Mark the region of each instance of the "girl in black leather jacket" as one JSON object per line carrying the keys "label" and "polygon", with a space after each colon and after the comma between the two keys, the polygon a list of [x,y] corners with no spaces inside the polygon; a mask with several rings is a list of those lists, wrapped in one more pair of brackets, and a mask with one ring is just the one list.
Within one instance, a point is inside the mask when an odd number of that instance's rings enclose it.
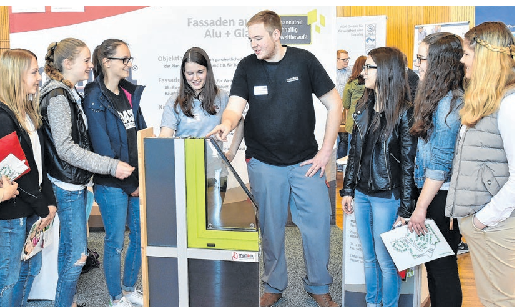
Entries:
{"label": "girl in black leather jacket", "polygon": [[367,307],[376,306],[397,306],[400,293],[400,279],[395,266],[379,235],[390,230],[399,216],[409,216],[413,195],[414,187],[413,173],[416,148],[416,138],[410,135],[413,109],[409,99],[409,90],[404,62],[402,53],[397,48],[381,47],[370,51],[362,72],[365,82],[366,92],[359,102],[353,115],[355,122],[353,130],[343,188],[340,192],[342,197],[342,206],[346,214],[355,213],[356,224],[364,255]]}

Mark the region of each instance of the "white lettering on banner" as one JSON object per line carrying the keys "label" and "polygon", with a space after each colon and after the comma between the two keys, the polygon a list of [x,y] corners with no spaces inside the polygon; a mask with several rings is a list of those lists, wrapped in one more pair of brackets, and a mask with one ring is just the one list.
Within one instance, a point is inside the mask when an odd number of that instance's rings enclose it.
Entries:
{"label": "white lettering on banner", "polygon": [[121,119],[124,125],[127,130],[136,127],[132,110],[131,109],[129,110],[125,110],[122,112],[118,112],[119,116]]}
{"label": "white lettering on banner", "polygon": [[235,20],[233,19],[222,19],[222,17],[217,18],[219,19],[212,19],[210,20],[206,19],[202,20],[198,20],[193,18],[188,18],[187,21],[187,25],[190,27],[203,27],[224,26],[235,26]]}

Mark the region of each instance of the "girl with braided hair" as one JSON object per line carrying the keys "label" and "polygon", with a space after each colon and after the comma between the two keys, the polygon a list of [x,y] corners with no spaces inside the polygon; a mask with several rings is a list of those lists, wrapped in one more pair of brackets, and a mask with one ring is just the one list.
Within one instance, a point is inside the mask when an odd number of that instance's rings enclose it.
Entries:
{"label": "girl with braided hair", "polygon": [[128,177],[135,168],[119,160],[94,153],[91,148],[86,118],[82,105],[82,98],[74,86],[80,81],[87,80],[93,66],[91,62],[91,53],[83,41],[73,38],[67,38],[57,42],[51,43],[47,49],[45,68],[45,72],[49,79],[43,86],[41,90],[40,107],[45,138],[45,163],[49,170],[48,174],[57,200],[57,210],[60,220],[60,237],[58,257],[58,279],[56,292],[55,307],[62,307],[76,306],[75,298],[76,286],[87,256],[86,206],[87,202],[87,186],[90,185],[93,173],[105,174],[121,179]]}
{"label": "girl with braided hair", "polygon": [[459,217],[459,227],[469,246],[475,277],[478,296],[484,306],[514,306],[515,298],[515,289],[512,284],[515,277],[515,184],[515,140],[513,133],[515,126],[513,119],[515,112],[515,47],[514,37],[503,22],[485,22],[473,28],[466,33],[463,45],[463,56],[461,60],[465,67],[466,83],[463,108],[460,113],[462,126],[458,135],[446,208],[446,216]]}

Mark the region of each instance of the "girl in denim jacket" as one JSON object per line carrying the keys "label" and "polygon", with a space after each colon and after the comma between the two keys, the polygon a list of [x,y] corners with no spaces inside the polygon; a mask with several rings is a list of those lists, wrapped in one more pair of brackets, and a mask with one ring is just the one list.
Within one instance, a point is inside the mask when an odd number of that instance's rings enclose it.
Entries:
{"label": "girl in denim jacket", "polygon": [[[426,217],[434,220],[437,226],[455,253],[461,238],[457,222],[445,216],[445,206],[456,139],[460,124],[459,112],[462,106],[462,98],[463,94],[462,83],[464,72],[460,59],[462,55],[462,46],[461,39],[456,35],[446,32],[428,35],[421,43],[418,50],[416,66],[419,67],[420,81],[415,100],[415,108],[414,123],[410,133],[418,138],[416,157],[416,166],[414,174],[415,183],[420,193],[416,206],[408,224],[408,228],[420,235],[428,232],[425,223]],[[427,275],[431,306],[435,307],[444,306],[448,307],[461,306],[462,302],[462,295],[457,263],[455,255],[451,255],[431,261],[426,264]]]}

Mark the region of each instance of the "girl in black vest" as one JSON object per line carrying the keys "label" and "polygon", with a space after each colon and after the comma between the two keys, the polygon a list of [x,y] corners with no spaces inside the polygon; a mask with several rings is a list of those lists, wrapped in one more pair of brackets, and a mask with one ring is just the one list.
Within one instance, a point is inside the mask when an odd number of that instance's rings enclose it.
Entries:
{"label": "girl in black vest", "polygon": [[118,160],[92,153],[87,130],[87,122],[82,106],[82,98],[75,87],[79,81],[87,80],[93,67],[90,52],[84,42],[73,38],[68,38],[58,42],[51,43],[47,49],[45,72],[49,78],[41,90],[41,110],[46,140],[45,152],[46,156],[45,162],[49,170],[48,177],[52,183],[57,200],[57,205],[60,222],[60,235],[58,265],[58,279],[55,303],[55,307],[68,307],[77,305],[74,298],[76,291],[76,285],[87,257],[86,218],[87,186],[91,184],[92,173],[108,174],[121,179],[128,177],[135,169],[126,163]]}

